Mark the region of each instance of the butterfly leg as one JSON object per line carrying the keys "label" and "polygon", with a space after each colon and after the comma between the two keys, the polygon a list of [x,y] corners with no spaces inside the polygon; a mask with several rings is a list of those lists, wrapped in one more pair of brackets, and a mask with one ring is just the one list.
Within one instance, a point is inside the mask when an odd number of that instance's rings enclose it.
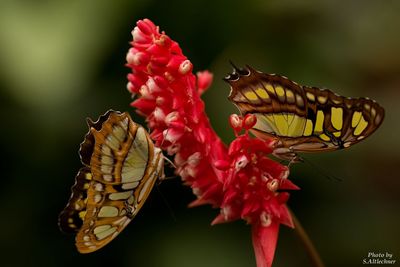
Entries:
{"label": "butterfly leg", "polygon": [[272,154],[276,157],[283,160],[288,161],[289,161],[288,167],[293,163],[303,162],[303,159],[296,153],[290,148],[282,147],[278,148],[275,148]]}

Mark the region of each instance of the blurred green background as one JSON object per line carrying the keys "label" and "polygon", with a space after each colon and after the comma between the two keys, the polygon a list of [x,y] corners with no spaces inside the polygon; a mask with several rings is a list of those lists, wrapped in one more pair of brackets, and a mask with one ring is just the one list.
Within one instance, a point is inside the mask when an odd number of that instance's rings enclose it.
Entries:
{"label": "blurred green background", "polygon": [[[75,175],[80,166],[77,151],[87,129],[85,117],[96,118],[110,108],[130,112],[139,122],[143,122],[130,106],[130,97],[125,88],[128,70],[124,65],[132,30],[137,19],[150,18],[178,42],[197,70],[208,69],[214,73],[215,81],[203,97],[213,126],[227,144],[234,138],[227,122],[228,115],[237,111],[227,99],[229,88],[221,79],[231,70],[228,61],[232,60],[238,65],[250,64],[262,71],[282,74],[302,84],[326,87],[346,96],[368,96],[378,101],[386,110],[386,118],[380,129],[365,141],[347,150],[305,157],[323,170],[321,171],[309,164],[294,165],[290,178],[303,189],[292,194],[289,204],[302,222],[328,266],[360,266],[368,252],[389,252],[400,263],[400,179],[397,168],[400,164],[400,118],[400,1],[296,1],[292,0],[170,1],[141,0],[133,1],[79,1],[75,0],[51,1],[1,0],[0,5],[0,105],[2,124],[0,134],[2,181],[0,189],[0,266],[158,266],[162,267],[255,266],[249,228],[243,221],[211,227],[210,222],[219,212],[208,206],[191,209],[185,207],[194,197],[188,188],[181,185],[178,179],[167,181],[154,190],[144,208],[126,230],[109,245],[94,254],[80,255],[75,249],[73,237],[59,233],[56,217],[66,204]],[[308,258],[292,230],[282,226],[274,266],[310,266]],[[323,173],[342,178],[342,182],[329,181]],[[162,196],[171,208],[170,212]]]}

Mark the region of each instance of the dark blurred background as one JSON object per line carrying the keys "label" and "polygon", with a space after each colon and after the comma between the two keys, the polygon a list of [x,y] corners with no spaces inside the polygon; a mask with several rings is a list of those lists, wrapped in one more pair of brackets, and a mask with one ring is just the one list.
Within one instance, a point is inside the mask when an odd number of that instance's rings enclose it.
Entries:
{"label": "dark blurred background", "polygon": [[[131,99],[125,88],[128,70],[124,65],[132,30],[137,19],[150,18],[178,42],[197,70],[210,69],[216,80],[203,98],[206,103],[207,112],[216,131],[227,144],[232,140],[233,134],[227,122],[229,114],[238,112],[227,99],[229,88],[221,79],[231,70],[228,61],[232,60],[238,65],[250,64],[263,71],[285,75],[301,84],[330,88],[345,96],[368,96],[378,101],[386,110],[386,118],[380,129],[364,142],[344,151],[305,156],[312,164],[300,164],[293,166],[290,178],[303,189],[292,194],[289,204],[302,222],[328,266],[360,266],[368,252],[392,252],[395,260],[400,261],[400,215],[399,142],[400,90],[400,1],[297,1],[293,0],[169,1],[94,1],[84,0],[45,1],[1,0],[0,6],[0,108],[2,121],[0,134],[2,182],[0,189],[0,266],[158,266],[162,267],[255,266],[249,227],[241,221],[211,227],[210,222],[219,212],[208,206],[188,210],[187,204],[194,199],[189,188],[182,186],[179,179],[167,181],[155,188],[143,209],[131,224],[110,245],[91,255],[80,255],[75,249],[73,237],[59,233],[56,217],[66,204],[75,175],[81,165],[77,151],[87,129],[85,117],[96,118],[110,108],[129,112],[140,122],[144,122],[129,105]],[[310,266],[309,261],[293,230],[282,226],[274,266]],[[326,176],[338,176],[343,182],[330,181]]]}

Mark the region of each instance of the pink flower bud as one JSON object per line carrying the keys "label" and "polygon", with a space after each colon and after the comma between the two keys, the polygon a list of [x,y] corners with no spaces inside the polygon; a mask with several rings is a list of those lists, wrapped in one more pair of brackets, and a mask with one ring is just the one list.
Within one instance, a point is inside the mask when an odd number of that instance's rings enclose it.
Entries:
{"label": "pink flower bud", "polygon": [[145,20],[140,20],[137,22],[137,26],[143,33],[143,34],[147,35],[151,35],[156,29],[156,27],[153,22],[148,19],[143,19]]}
{"label": "pink flower bud", "polygon": [[134,64],[134,60],[135,54],[137,51],[134,51],[137,49],[133,48],[130,48],[126,56],[126,60],[128,64]]}
{"label": "pink flower bud", "polygon": [[179,67],[179,73],[183,75],[184,75],[192,70],[193,65],[192,64],[189,60],[186,60],[182,62]]}
{"label": "pink flower bud", "polygon": [[155,41],[156,44],[165,48],[169,48],[170,47],[172,42],[170,38],[167,35],[163,34],[158,38],[160,39],[156,40]]}
{"label": "pink flower bud", "polygon": [[165,50],[163,48],[156,44],[152,44],[146,48],[146,53],[150,53],[148,54],[155,56],[163,55],[165,52]]}
{"label": "pink flower bud", "polygon": [[143,33],[138,27],[135,27],[133,31],[132,30],[133,41],[136,43],[147,43],[152,40],[151,39]]}
{"label": "pink flower bud", "polygon": [[197,166],[199,163],[202,157],[200,152],[196,152],[194,153],[188,157],[187,163],[192,166]]}
{"label": "pink flower bud", "polygon": [[267,186],[270,191],[274,192],[278,190],[279,188],[279,181],[277,179],[273,179],[267,183]]}
{"label": "pink flower bud", "polygon": [[173,74],[173,73],[177,73],[182,63],[185,62],[186,59],[187,58],[181,55],[172,55],[166,67],[169,71],[169,72]]}
{"label": "pink flower bud", "polygon": [[142,85],[139,90],[140,95],[145,99],[154,99],[154,97],[150,92],[149,88],[145,85]]}
{"label": "pink flower bud", "polygon": [[222,170],[227,170],[230,166],[230,162],[223,160],[218,160],[214,162],[214,165],[217,169]]}
{"label": "pink flower bud", "polygon": [[155,82],[158,87],[164,89],[164,90],[167,89],[168,85],[168,82],[163,77],[159,76],[157,76],[157,75],[153,77],[154,82]]}
{"label": "pink flower bud", "polygon": [[128,79],[131,83],[132,84],[131,88],[132,92],[139,92],[140,87],[144,84],[143,83],[141,79],[136,75],[132,74],[128,74]]}
{"label": "pink flower bud", "polygon": [[198,72],[196,73],[197,77],[197,83],[198,93],[201,95],[203,93],[208,89],[211,84],[213,80],[213,74],[206,70],[207,71]]}
{"label": "pink flower bud", "polygon": [[251,129],[255,124],[256,124],[257,120],[256,116],[253,114],[248,114],[244,117],[243,122],[243,128],[247,130]]}
{"label": "pink flower bud", "polygon": [[164,121],[165,117],[165,114],[161,108],[157,107],[156,107],[153,113],[154,114],[154,118],[158,121]]}
{"label": "pink flower bud", "polygon": [[162,91],[162,89],[156,84],[155,80],[151,77],[147,80],[146,84],[151,94],[158,93]]}
{"label": "pink flower bud", "polygon": [[272,221],[271,216],[265,212],[262,212],[260,215],[260,220],[261,224],[263,227],[267,227],[271,225]]}
{"label": "pink flower bud", "polygon": [[249,162],[249,160],[246,155],[242,155],[240,156],[236,159],[235,166],[236,171],[240,171],[238,170],[245,168],[246,166]]}
{"label": "pink flower bud", "polygon": [[127,90],[134,96],[135,94],[134,90],[132,89],[134,89],[133,84],[129,81],[126,86]]}
{"label": "pink flower bud", "polygon": [[169,125],[173,122],[178,120],[179,118],[179,113],[176,111],[174,111],[168,114],[167,115],[165,118],[165,122],[168,126]]}
{"label": "pink flower bud", "polygon": [[235,114],[231,114],[229,118],[229,122],[231,127],[236,131],[234,132],[239,132],[242,128],[242,119],[239,115]]}
{"label": "pink flower bud", "polygon": [[[139,53],[135,53],[134,55],[131,63],[136,66],[142,65],[146,65],[150,60],[150,56],[149,58],[148,54],[141,52],[137,52]],[[129,64],[129,61],[128,62]]]}
{"label": "pink flower bud", "polygon": [[184,134],[184,130],[173,128],[169,128],[163,131],[163,133],[164,139],[169,142],[174,143],[180,139],[183,135]]}
{"label": "pink flower bud", "polygon": [[169,61],[169,57],[165,55],[163,55],[161,56],[153,57],[152,60],[153,63],[157,65],[165,66]]}

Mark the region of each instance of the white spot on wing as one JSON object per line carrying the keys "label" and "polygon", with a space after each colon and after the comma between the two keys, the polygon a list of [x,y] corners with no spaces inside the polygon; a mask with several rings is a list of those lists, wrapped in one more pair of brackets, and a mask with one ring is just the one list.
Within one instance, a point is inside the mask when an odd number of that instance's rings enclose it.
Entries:
{"label": "white spot on wing", "polygon": [[136,182],[122,184],[122,189],[133,189],[137,187],[139,183],[138,181]]}
{"label": "white spot on wing", "polygon": [[133,191],[124,191],[126,192],[122,192],[112,193],[110,194],[109,197],[111,200],[120,200],[129,198],[132,194],[133,196]]}
{"label": "white spot on wing", "polygon": [[98,214],[98,217],[114,217],[118,216],[119,211],[118,210],[116,207],[112,206],[102,206]]}

